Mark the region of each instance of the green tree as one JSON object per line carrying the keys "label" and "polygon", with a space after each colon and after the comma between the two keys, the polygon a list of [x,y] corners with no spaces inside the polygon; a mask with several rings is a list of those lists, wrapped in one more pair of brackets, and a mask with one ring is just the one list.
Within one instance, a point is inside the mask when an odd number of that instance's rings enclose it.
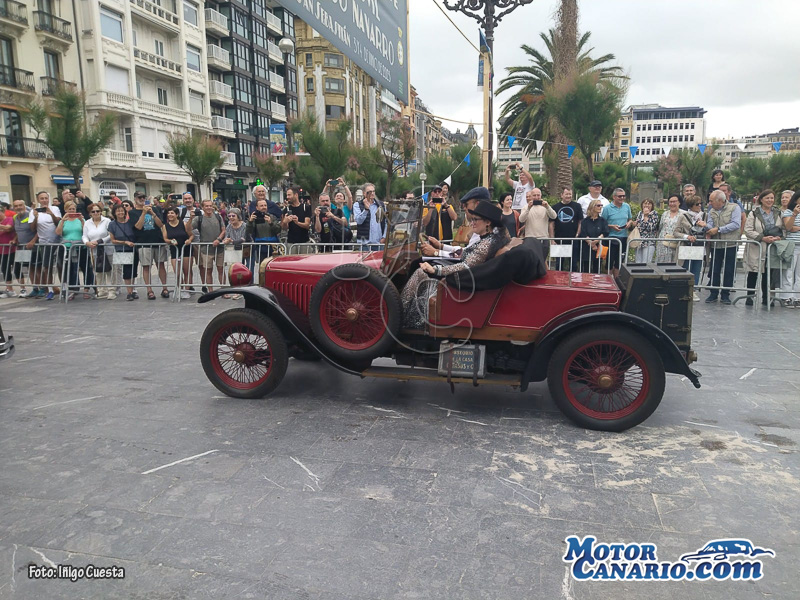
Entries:
{"label": "green tree", "polygon": [[653,166],[653,173],[657,180],[664,184],[664,197],[668,198],[670,193],[679,193],[682,178],[679,166],[679,160],[678,156],[671,153],[669,156],[661,155]]}
{"label": "green tree", "polygon": [[710,183],[712,171],[719,166],[720,162],[715,155],[716,145],[712,147],[707,147],[705,153],[701,153],[697,150],[692,148],[673,150],[671,154],[675,154],[677,158],[681,176],[682,183],[692,183],[700,194],[704,193]]}
{"label": "green tree", "polygon": [[195,185],[198,202],[202,201],[202,186],[213,178],[216,172],[224,162],[222,142],[217,138],[211,137],[204,133],[195,130],[188,134],[169,134],[168,139],[168,144],[173,160],[177,166],[187,173]]}
{"label": "green tree", "polygon": [[[542,52],[526,44],[520,46],[531,62],[527,65],[515,66],[507,68],[508,76],[502,80],[496,91],[499,94],[508,91],[514,91],[501,108],[501,124],[498,134],[529,138],[518,141],[528,153],[535,153],[535,140],[555,141],[557,132],[552,119],[547,115],[544,104],[545,90],[553,85],[556,79],[553,61],[557,53],[556,47],[557,31],[551,28],[548,33],[539,33],[546,50]],[[579,36],[577,44],[577,75],[596,72],[601,80],[620,78],[624,76],[621,68],[610,64],[616,57],[611,53],[593,59],[591,55],[595,48],[587,47],[592,32],[587,32]],[[551,143],[544,147],[548,181],[554,185],[557,180],[558,160],[549,158],[557,155]]]}
{"label": "green tree", "polygon": [[85,100],[82,94],[59,88],[49,102],[39,98],[30,103],[24,117],[38,137],[53,153],[55,159],[67,169],[73,177],[76,186],[79,190],[81,173],[87,165],[98,153],[109,145],[116,131],[116,117],[109,113],[100,113],[92,123],[88,123],[85,117]]}
{"label": "green tree", "polygon": [[[330,132],[321,131],[313,114],[309,114],[292,124],[292,131],[301,133],[305,150],[309,153],[309,157],[297,157],[295,169],[297,176],[299,171],[307,175],[315,175],[308,181],[323,184],[308,189],[317,193],[322,190],[325,181],[338,178],[344,174],[348,166],[348,161],[353,153],[353,149],[349,141],[349,135],[352,125],[350,121],[345,119],[338,121],[334,130]],[[309,168],[308,162],[317,166],[321,176],[317,177],[317,169]]]}
{"label": "green tree", "polygon": [[800,185],[800,154],[794,153],[772,154],[768,159],[748,157],[741,158],[732,166],[728,180],[739,196],[752,196],[767,188],[774,188],[777,194],[786,189],[797,189]]}
{"label": "green tree", "polygon": [[[625,80],[600,79],[599,74],[589,72],[570,80],[560,81],[545,90],[545,111],[558,121],[564,134],[570,139],[585,158],[588,176],[593,180],[593,156],[607,140],[613,136],[614,128],[619,118],[621,107],[626,91]],[[559,187],[564,187],[571,182],[571,177],[564,182],[559,176]]]}
{"label": "green tree", "polygon": [[[573,191],[579,197],[588,193],[588,183],[593,179],[599,179],[603,184],[602,194],[606,197],[610,198],[614,189],[618,187],[625,189],[629,189],[629,182],[627,174],[627,169],[621,162],[613,161],[608,161],[594,166],[594,175],[591,179],[585,169],[585,165],[579,163],[573,167]],[[557,195],[554,192],[550,195]]]}
{"label": "green tree", "polygon": [[280,161],[266,154],[257,153],[252,156],[254,165],[260,178],[265,182],[268,189],[270,190],[278,185],[282,181],[289,166],[286,161]]}
{"label": "green tree", "polygon": [[379,138],[381,142],[378,146],[359,149],[356,153],[359,164],[362,168],[367,169],[371,166],[378,168],[385,174],[383,188],[385,192],[384,196],[387,200],[391,198],[394,187],[393,182],[398,172],[405,172],[409,162],[414,156],[416,145],[409,126],[407,122],[401,118],[388,118],[381,115],[377,125]]}

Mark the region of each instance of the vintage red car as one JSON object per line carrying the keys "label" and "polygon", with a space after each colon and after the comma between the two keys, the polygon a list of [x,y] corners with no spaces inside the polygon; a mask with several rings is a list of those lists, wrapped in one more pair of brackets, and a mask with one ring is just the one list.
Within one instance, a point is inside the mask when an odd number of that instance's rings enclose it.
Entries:
{"label": "vintage red car", "polygon": [[6,337],[3,332],[1,325],[0,328],[0,360],[10,358],[14,353],[14,341],[13,336]]}
{"label": "vintage red car", "polygon": [[[223,294],[243,294],[246,306],[225,311],[211,320],[201,339],[201,361],[207,377],[222,392],[232,397],[257,398],[273,392],[283,379],[290,359],[322,359],[337,369],[357,376],[428,381],[455,384],[514,386],[524,392],[531,382],[547,380],[552,398],[565,415],[584,428],[619,432],[641,423],[657,408],[665,391],[665,372],[683,375],[699,387],[699,374],[688,366],[696,357],[691,347],[692,276],[676,266],[635,265],[624,268],[617,281],[612,276],[554,271],[532,280],[520,272],[498,289],[482,289],[479,281],[454,287],[442,281],[429,303],[428,323],[422,331],[401,329],[402,311],[399,292],[420,258],[421,202],[388,203],[389,224],[385,248],[377,252],[345,252],[266,258],[259,267],[259,285],[250,285],[253,275],[243,264],[232,265],[229,280],[238,287],[218,290],[199,299],[205,303]],[[392,358],[393,366],[372,365],[379,356]],[[522,246],[506,253],[529,251]]]}

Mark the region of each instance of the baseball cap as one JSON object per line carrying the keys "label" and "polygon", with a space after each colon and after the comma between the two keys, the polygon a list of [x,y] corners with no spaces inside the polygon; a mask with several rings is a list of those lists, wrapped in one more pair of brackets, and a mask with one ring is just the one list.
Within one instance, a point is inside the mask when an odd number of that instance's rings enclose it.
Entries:
{"label": "baseball cap", "polygon": [[589,187],[593,187],[598,186],[602,187],[602,185],[601,181],[594,179],[596,180],[592,180],[589,184]]}

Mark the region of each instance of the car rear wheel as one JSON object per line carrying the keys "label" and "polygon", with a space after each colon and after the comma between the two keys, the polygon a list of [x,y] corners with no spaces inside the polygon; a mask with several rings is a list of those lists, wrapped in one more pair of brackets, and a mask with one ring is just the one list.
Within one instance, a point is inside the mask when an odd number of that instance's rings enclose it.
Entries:
{"label": "car rear wheel", "polygon": [[281,331],[270,318],[253,309],[236,308],[219,314],[208,325],[202,336],[200,349],[202,366],[208,378],[214,386],[226,395],[241,398],[260,398],[272,392],[282,381],[288,364],[288,349]]}
{"label": "car rear wheel", "polygon": [[317,340],[324,350],[342,361],[357,363],[369,361],[388,352],[395,345],[402,318],[402,305],[399,293],[393,283],[379,271],[362,264],[344,264],[336,267],[324,275],[315,286],[311,296],[309,316],[312,329]]}
{"label": "car rear wheel", "polygon": [[553,399],[562,412],[579,426],[595,430],[620,432],[640,424],[656,410],[663,396],[665,385],[665,372],[659,352],[644,337],[632,331],[609,327],[594,327],[575,332],[564,339],[552,354],[548,367],[548,384]]}

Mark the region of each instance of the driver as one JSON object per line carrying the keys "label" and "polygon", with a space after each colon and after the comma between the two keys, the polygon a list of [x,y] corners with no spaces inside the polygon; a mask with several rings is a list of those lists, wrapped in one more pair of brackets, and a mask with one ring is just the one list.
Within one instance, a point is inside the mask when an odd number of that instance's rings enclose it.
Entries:
{"label": "driver", "polygon": [[[485,200],[475,202],[474,208],[468,209],[473,235],[478,241],[469,245],[463,252],[463,260],[453,265],[443,266],[423,263],[408,280],[401,293],[403,308],[403,327],[411,329],[422,329],[427,322],[428,299],[435,293],[437,282],[430,275],[440,277],[478,265],[494,257],[500,250],[511,242],[506,230],[502,225],[502,209],[489,202]],[[475,188],[485,190],[488,197],[488,191],[484,188]]]}

